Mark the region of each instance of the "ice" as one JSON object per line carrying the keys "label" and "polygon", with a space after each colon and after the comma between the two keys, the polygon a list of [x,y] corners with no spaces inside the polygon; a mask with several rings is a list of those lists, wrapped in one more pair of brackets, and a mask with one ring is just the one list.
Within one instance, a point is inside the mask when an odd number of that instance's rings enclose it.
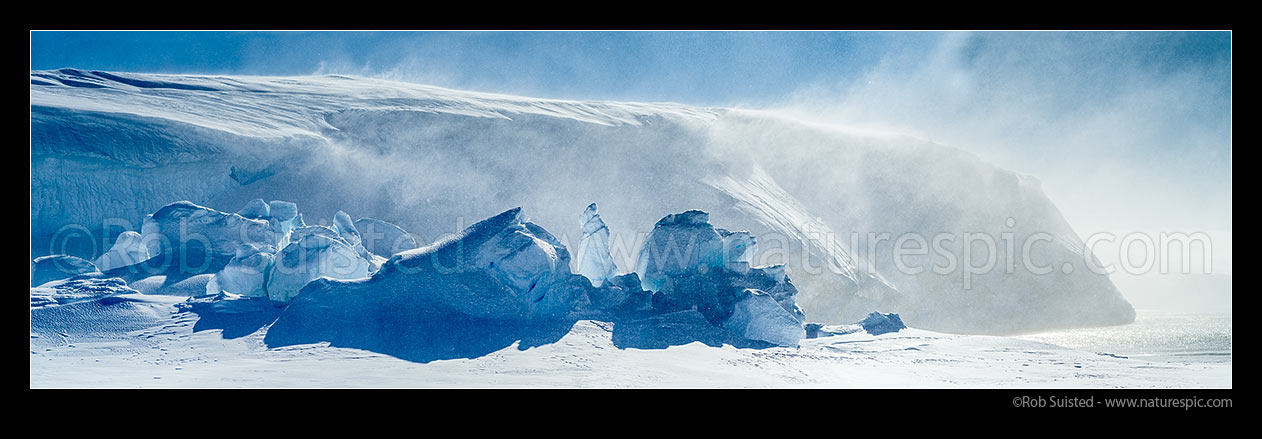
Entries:
{"label": "ice", "polygon": [[143,223],[141,234],[148,253],[153,257],[160,255],[170,258],[179,258],[181,270],[188,274],[202,273],[231,259],[241,244],[276,245],[280,239],[272,231],[269,222],[256,219],[248,219],[234,213],[226,213],[184,201],[169,204],[156,212]]}
{"label": "ice", "polygon": [[322,301],[362,300],[390,309],[403,310],[420,308],[465,314],[471,317],[513,321],[554,319],[570,311],[591,286],[586,279],[571,272],[568,250],[545,230],[524,220],[518,207],[469,226],[457,236],[420,249],[394,255],[371,279],[345,282],[327,281],[307,289],[321,292],[290,304],[293,309],[330,306]]}
{"label": "ice", "polygon": [[[804,314],[795,302],[796,290],[785,276],[778,283],[775,275],[768,274],[777,270],[776,266],[770,270],[755,268],[744,273],[723,269],[712,270],[705,273],[689,273],[667,277],[661,289],[652,296],[652,309],[656,312],[671,312],[696,308],[712,325],[732,330],[734,335],[781,345],[790,346],[796,344],[786,342],[788,334],[797,333],[782,326],[789,323],[801,331]],[[759,298],[749,299],[750,291],[757,291]],[[767,308],[766,304],[773,304],[775,309]],[[765,316],[753,315],[749,313],[767,314]]]}
{"label": "ice", "polygon": [[816,338],[852,334],[864,330],[861,326],[855,324],[841,325],[826,325],[816,322],[808,323],[804,326],[806,333],[806,338]]}
{"label": "ice", "polygon": [[388,222],[372,218],[361,218],[354,223],[355,229],[360,232],[364,248],[373,254],[388,258],[396,253],[420,247],[412,236],[399,226]]}
{"label": "ice", "polygon": [[293,221],[299,218],[299,214],[296,203],[278,200],[274,200],[268,203],[270,217],[278,221],[285,222]]}
{"label": "ice", "polygon": [[[275,257],[270,270],[266,286],[267,296],[275,301],[286,302],[295,297],[306,284],[312,280],[323,277],[334,279],[354,279],[369,277],[369,261],[361,257],[357,251],[340,239],[319,232],[326,228],[319,226],[309,226],[302,229],[313,233],[298,234],[295,230],[296,237]],[[256,261],[260,263],[267,257],[259,256]]]}
{"label": "ice", "polygon": [[[834,324],[855,322],[874,309],[897,313],[913,327],[954,332],[999,334],[1056,328],[1119,324],[1131,321],[1135,313],[1107,275],[1093,273],[1086,265],[1090,251],[1035,178],[998,167],[966,150],[908,136],[887,136],[805,124],[764,112],[671,104],[557,100],[468,92],[400,82],[338,76],[273,77],[158,75],[72,70],[31,71],[31,248],[43,248],[64,225],[83,224],[99,237],[108,219],[121,218],[138,225],[144,216],[177,199],[233,211],[255,199],[282,196],[312,212],[353,212],[389,220],[419,237],[451,234],[454,219],[500,212],[506,202],[529,206],[534,221],[578,242],[572,202],[600,200],[615,266],[636,270],[648,291],[660,288],[662,277],[643,271],[636,252],[644,227],[668,213],[694,208],[709,213],[731,230],[746,230],[760,239],[756,247],[741,254],[741,234],[721,236],[717,260],[669,263],[662,266],[723,264],[738,272],[743,264],[785,263],[813,320]],[[891,241],[851,243],[850,234],[954,236],[945,250],[961,255],[964,231],[999,237],[1011,232],[1017,253],[995,260],[996,268],[1027,259],[1057,270],[1041,276],[1020,267],[1011,274],[1002,269],[964,279],[963,269],[945,276],[903,273],[895,265]],[[295,205],[287,212],[275,201],[268,204],[283,249],[285,232],[301,224]],[[1020,244],[1039,233],[1052,235],[1025,255]],[[927,269],[936,261],[911,255],[906,261]],[[166,84],[158,89],[133,84]],[[90,258],[98,255],[57,250]]]}
{"label": "ice", "polygon": [[586,306],[593,310],[601,311],[607,313],[606,315],[616,319],[623,313],[641,311],[651,311],[652,307],[651,297],[653,293],[642,290],[636,272],[610,277],[602,286],[590,289],[588,293],[588,302]]}
{"label": "ice", "polygon": [[[474,224],[455,235],[425,247],[394,255],[371,278],[354,280],[316,279],[302,288],[267,331],[264,342],[272,347],[321,342],[382,352],[421,362],[489,353],[520,341],[520,349],[555,340],[566,333],[573,322],[568,316],[592,288],[589,280],[571,272],[568,251],[551,233],[525,220],[518,207]],[[313,234],[312,238],[329,239]]]}
{"label": "ice", "polygon": [[291,242],[296,242],[300,241],[306,237],[312,235],[318,235],[339,241],[350,247],[350,243],[346,241],[344,237],[331,227],[319,225],[308,225],[295,228],[291,232],[289,236]]}
{"label": "ice", "polygon": [[121,294],[137,294],[137,291],[127,286],[121,278],[86,278],[84,279],[74,279],[52,282],[37,288],[31,288],[31,307],[33,308],[57,305]]}
{"label": "ice", "polygon": [[739,284],[751,288],[755,288],[768,294],[787,312],[800,321],[805,321],[805,311],[798,306],[798,289],[789,278],[785,272],[786,268],[783,264],[770,266],[748,269]]}
{"label": "ice", "polygon": [[143,244],[140,233],[133,231],[125,231],[119,235],[112,247],[93,262],[101,271],[105,271],[135,264],[145,261],[150,257],[147,247]]}
{"label": "ice", "polygon": [[745,297],[735,303],[731,316],[723,322],[722,327],[735,334],[747,339],[765,341],[776,345],[796,347],[806,334],[801,320],[784,309],[771,295],[757,289],[745,289],[741,294]]}
{"label": "ice", "polygon": [[657,222],[646,238],[639,254],[636,271],[645,290],[654,291],[659,290],[667,277],[693,273],[704,273],[709,270],[724,267],[723,239],[709,221],[708,213],[698,210],[690,210],[682,213],[668,215]]}
{"label": "ice", "polygon": [[[784,346],[796,346],[805,335],[803,327],[805,312],[795,303],[798,291],[785,272],[785,266],[750,267],[746,254],[756,243],[755,237],[747,231],[735,232],[714,228],[708,221],[708,215],[702,211],[692,210],[680,214],[670,215],[659,221],[647,239],[639,260],[648,262],[665,261],[672,262],[664,269],[655,271],[651,265],[646,273],[659,279],[656,293],[652,297],[652,309],[656,312],[674,312],[696,309],[711,325],[723,328],[738,337]],[[674,256],[662,257],[672,251],[672,247],[692,250],[675,251]]]}
{"label": "ice", "polygon": [[600,287],[606,280],[617,274],[617,268],[610,254],[609,247],[610,232],[598,213],[596,203],[591,203],[583,212],[580,217],[583,234],[579,245],[577,273],[587,277],[596,287]]}
{"label": "ice", "polygon": [[335,227],[331,227],[318,225],[310,225],[308,226],[300,226],[293,229],[287,237],[289,242],[297,242],[309,236],[316,235],[335,240],[349,247],[357,254],[358,258],[368,261],[370,274],[376,271],[387,259],[381,256],[373,254],[367,251],[359,241],[352,245],[351,241],[360,237],[348,231],[341,233]]}
{"label": "ice", "polygon": [[763,348],[769,346],[765,342],[749,340],[709,321],[706,316],[694,309],[688,309],[657,314],[641,318],[618,322],[612,334],[612,343],[617,347],[624,349],[630,348],[641,349],[664,349],[674,346],[698,343],[713,347],[728,345],[744,348]]}
{"label": "ice", "polygon": [[757,242],[750,232],[730,232],[724,229],[716,229],[708,221],[708,214],[695,209],[679,214],[668,215],[658,222],[646,239],[639,258],[641,264],[637,269],[644,289],[662,293],[663,299],[683,306],[714,301],[713,296],[735,292],[715,293],[715,288],[729,288],[739,291],[746,288],[758,289],[772,296],[785,310],[801,321],[805,314],[796,304],[797,289],[788,278],[783,265],[751,268],[745,254]]}
{"label": "ice", "polygon": [[[362,237],[360,233],[356,228],[350,217],[346,212],[340,210],[334,215],[333,229],[341,236],[343,241],[350,245],[362,258],[371,262],[374,259],[372,254],[364,247]],[[375,271],[375,266],[371,271]]]}
{"label": "ice", "polygon": [[335,213],[332,229],[336,231],[349,245],[353,246],[360,245],[362,241],[360,234],[356,229],[350,217],[346,212],[340,210]]}
{"label": "ice", "polygon": [[52,281],[70,278],[76,275],[94,273],[100,271],[93,263],[78,257],[67,255],[50,255],[36,258],[32,261],[31,272],[31,286],[36,287]]}
{"label": "ice", "polygon": [[267,276],[271,269],[277,251],[275,247],[267,245],[243,244],[238,249],[236,254],[223,269],[218,272],[207,285],[207,294],[215,294],[226,292],[249,297],[268,297],[267,288]]}
{"label": "ice", "polygon": [[907,328],[898,314],[890,313],[871,312],[862,320],[855,324],[835,325],[824,325],[820,323],[809,323],[805,325],[808,338],[816,338],[850,334],[862,331],[874,335],[878,335],[900,331]]}
{"label": "ice", "polygon": [[269,203],[269,209],[270,218],[268,219],[274,233],[280,237],[278,247],[282,248],[288,244],[291,239],[289,235],[294,229],[305,225],[295,203],[278,200],[274,200]]}
{"label": "ice", "polygon": [[236,213],[243,217],[251,219],[265,219],[270,217],[270,206],[261,199],[254,199],[248,203],[240,210]]}
{"label": "ice", "polygon": [[895,332],[906,328],[901,319],[897,314],[891,313],[886,313],[872,312],[863,320],[859,324],[864,330],[873,335],[878,335],[886,333]]}
{"label": "ice", "polygon": [[[394,254],[372,278],[290,282],[299,292],[281,318],[246,323],[207,312],[196,319],[167,309],[183,299],[142,294],[146,303],[50,306],[61,301],[132,295],[122,288],[157,294],[205,294],[208,281],[266,252],[235,252],[256,239],[235,239],[233,255],[216,275],[149,276],[123,286],[118,279],[71,278],[31,289],[33,334],[45,339],[71,325],[134,347],[114,352],[69,348],[30,357],[32,387],[172,385],[357,386],[802,386],[1088,386],[1231,387],[1230,367],[1136,366],[1136,362],[1013,339],[941,334],[919,328],[989,332],[1126,321],[1130,308],[1107,279],[1073,264],[1074,274],[979,276],[968,291],[953,277],[904,277],[879,258],[870,273],[856,247],[814,239],[835,232],[939,233],[968,230],[1004,233],[1003,218],[1016,219],[1016,242],[1036,231],[1055,236],[1030,257],[1057,268],[1090,255],[1035,180],[991,165],[960,150],[910,139],[843,135],[744,111],[659,104],[561,101],[461,92],[411,84],[343,77],[270,78],[117,74],[70,71],[31,72],[31,238],[47,237],[66,224],[100,224],[104,218],[139,219],[176,199],[229,210],[247,204],[240,217],[259,215],[258,197],[289,196],[311,212],[353,211],[389,219],[421,236],[441,236],[457,218],[499,212],[507,201],[529,206],[534,220],[573,238],[573,202],[601,199],[609,229],[632,236],[666,213],[697,207],[740,233],[715,228],[713,237],[687,234],[688,217],[662,230],[654,241],[697,244],[695,257],[662,255],[653,283],[657,297],[641,290],[639,272],[609,277],[596,289],[568,271],[570,263],[558,239],[516,214],[422,249]],[[344,348],[352,343],[263,350],[257,338],[203,331],[225,324],[241,335],[264,329],[269,343],[304,330],[313,344],[331,333],[380,338],[372,353],[507,321],[559,319],[584,293],[598,310],[634,308],[638,313],[613,313],[617,323],[584,321],[561,335],[458,339],[449,345],[469,360],[415,364]],[[812,331],[846,336],[801,343],[801,349],[710,349],[692,342],[715,346],[756,340],[793,346],[799,286],[806,309],[831,322],[855,322],[874,309],[887,311],[862,333],[817,324]],[[290,249],[288,233],[305,225],[295,203],[271,201],[266,218],[279,249]],[[315,258],[355,257],[342,219],[336,227],[304,229],[296,240],[335,246]],[[395,339],[388,330],[438,310],[483,318],[425,327]],[[272,318],[281,308],[249,297],[215,301],[230,314],[245,308]],[[752,267],[767,249],[811,256],[771,267]],[[903,317],[916,328],[893,337],[872,337]],[[978,373],[987,370],[1022,371],[1006,378]],[[368,227],[352,225],[369,251]],[[199,370],[173,373],[172,363]]]}
{"label": "ice", "polygon": [[730,231],[720,228],[715,229],[720,235],[722,239],[722,249],[723,260],[728,269],[739,271],[747,270],[750,267],[751,257],[756,251],[756,245],[757,241],[751,233],[747,231]]}

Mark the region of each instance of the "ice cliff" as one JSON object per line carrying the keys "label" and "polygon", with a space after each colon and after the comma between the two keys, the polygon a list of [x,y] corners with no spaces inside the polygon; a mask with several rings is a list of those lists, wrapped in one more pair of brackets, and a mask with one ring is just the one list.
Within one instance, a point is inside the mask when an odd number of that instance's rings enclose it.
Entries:
{"label": "ice cliff", "polygon": [[[559,244],[606,240],[613,266],[643,274],[646,289],[657,288],[656,272],[636,266],[651,225],[665,216],[698,208],[727,229],[750,233],[708,236],[698,243],[725,249],[702,265],[784,265],[809,320],[836,323],[856,322],[873,310],[898,313],[909,326],[943,331],[997,333],[1124,323],[1133,320],[1133,310],[1105,275],[1093,274],[1085,265],[1093,258],[1034,178],[1000,169],[962,150],[907,137],[866,135],[799,123],[756,111],[691,107],[675,104],[552,100],[458,91],[414,84],[341,76],[283,77],[159,75],[62,69],[30,72],[32,258],[62,252],[111,266],[124,255],[144,255],[127,238],[111,251],[117,236],[127,230],[142,232],[145,216],[178,199],[232,213],[203,219],[272,232],[294,230],[303,219],[281,205],[251,201],[279,196],[302,207],[308,223],[336,227],[340,241],[355,253],[406,258],[411,247],[456,235],[475,219],[495,216],[505,206],[523,205],[535,224],[546,225]],[[964,232],[1012,237],[1017,253],[1000,255],[989,273],[912,273],[899,269],[890,251],[895,238],[912,232],[928,239],[943,233],[955,236],[942,247],[962,254]],[[274,245],[278,261],[289,244],[262,234],[230,239],[211,234],[205,249],[215,263],[207,273],[266,264],[261,252],[237,254],[241,244]],[[338,210],[390,220],[417,236],[416,242],[383,242],[396,233],[336,215]],[[604,230],[594,223],[591,235],[573,218],[590,200],[599,200]],[[1028,259],[1055,269],[1043,275],[1008,263]],[[574,270],[607,277],[607,260]],[[751,292],[745,309],[768,308],[764,296]],[[1053,237],[1025,251],[1019,243],[1041,233]],[[915,254],[904,260],[926,268],[939,261]],[[523,281],[506,272],[503,285],[516,293]],[[155,236],[177,237],[159,224]],[[563,260],[532,256],[531,263]],[[173,213],[200,214],[183,206]],[[531,240],[552,244],[527,230]]]}

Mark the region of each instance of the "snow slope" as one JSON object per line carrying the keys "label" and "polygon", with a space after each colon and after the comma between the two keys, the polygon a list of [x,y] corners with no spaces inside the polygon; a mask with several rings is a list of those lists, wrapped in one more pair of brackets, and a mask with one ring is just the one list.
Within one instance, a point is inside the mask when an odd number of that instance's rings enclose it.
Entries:
{"label": "snow slope", "polygon": [[[667,214],[700,208],[728,230],[750,230],[759,242],[752,265],[787,264],[809,321],[851,323],[874,311],[900,313],[909,327],[968,333],[1000,333],[1130,322],[1135,314],[1107,277],[1086,271],[1083,245],[1033,178],[997,168],[961,150],[910,138],[852,134],[832,128],[810,126],[755,111],[690,107],[678,104],[562,101],[458,91],[413,84],[340,76],[300,77],[246,77],[140,74],[65,69],[31,72],[31,191],[32,257],[48,253],[52,243],[69,243],[62,251],[92,260],[111,247],[115,235],[138,228],[145,215],[179,199],[233,213],[255,198],[291,200],[301,206],[308,224],[332,225],[336,210],[400,225],[424,245],[510,207],[520,206],[568,247],[575,248],[584,233],[575,217],[594,201],[610,231],[610,253],[620,272],[634,271],[638,249],[655,222]],[[1017,243],[1040,232],[1053,236],[1028,255],[1052,273],[1036,275],[1018,264],[1016,272],[903,274],[893,263],[891,240],[867,240],[867,233],[887,233],[896,238],[910,231],[930,238],[943,232],[957,237],[945,247],[962,250],[961,233],[1010,234]],[[71,231],[91,231],[93,239],[62,240]],[[1027,255],[1015,254],[995,261],[998,268]],[[926,268],[934,262],[928,257],[911,257]]]}

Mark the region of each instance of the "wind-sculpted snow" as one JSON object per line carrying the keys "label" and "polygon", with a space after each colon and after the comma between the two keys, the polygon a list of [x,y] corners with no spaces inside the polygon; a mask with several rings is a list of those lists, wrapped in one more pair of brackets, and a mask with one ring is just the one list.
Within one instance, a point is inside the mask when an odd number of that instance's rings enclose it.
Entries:
{"label": "wind-sculpted snow", "polygon": [[[420,85],[344,76],[296,77],[246,77],[139,74],[66,69],[31,72],[31,211],[33,256],[60,252],[95,260],[121,230],[138,230],[144,216],[177,199],[233,213],[253,199],[279,197],[302,206],[308,224],[332,225],[337,210],[389,220],[425,243],[459,233],[471,219],[492,216],[508,205],[522,205],[562,243],[577,244],[583,233],[573,214],[592,201],[599,201],[614,265],[640,273],[638,254],[655,221],[670,213],[699,209],[729,230],[745,231],[758,238],[755,246],[741,235],[717,236],[720,257],[755,266],[783,264],[801,293],[798,300],[814,322],[853,323],[874,310],[899,313],[910,326],[935,330],[996,333],[1123,323],[1133,320],[1133,311],[1107,277],[1087,269],[1092,257],[1032,177],[999,169],[962,150],[907,137],[851,134],[831,127],[811,126],[756,111],[698,108],[675,104],[563,101],[458,91]],[[939,246],[959,258],[949,274],[932,273],[938,255],[907,255],[902,261],[924,269],[919,273],[899,268],[892,249],[895,239],[909,233],[931,240],[940,233],[955,237]],[[965,266],[964,232],[992,236],[1001,252],[989,271]],[[80,225],[94,235],[54,249],[69,225]],[[1019,262],[1025,259],[1054,270],[1043,274]],[[1052,237],[1024,250],[1023,243],[1044,233]],[[1016,252],[1007,255],[1002,237],[1011,235]],[[642,278],[648,290],[660,280]]]}
{"label": "wind-sculpted snow", "polygon": [[137,294],[137,290],[130,288],[121,278],[84,278],[80,279],[70,279],[57,282],[51,282],[44,286],[31,289],[31,307],[35,308],[53,306],[123,294]]}
{"label": "wind-sculpted snow", "polygon": [[66,255],[50,255],[36,258],[32,261],[31,276],[31,287],[38,286],[52,281],[70,278],[77,275],[95,273],[99,270],[93,263],[78,257]]}

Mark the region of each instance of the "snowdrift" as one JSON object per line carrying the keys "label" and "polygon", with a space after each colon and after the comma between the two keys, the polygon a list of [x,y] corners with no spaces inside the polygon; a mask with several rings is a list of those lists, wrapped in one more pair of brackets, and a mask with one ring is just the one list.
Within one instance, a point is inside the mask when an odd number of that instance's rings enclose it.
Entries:
{"label": "snowdrift", "polygon": [[[1087,270],[1091,255],[1033,178],[997,168],[964,151],[911,138],[858,135],[826,127],[810,126],[759,112],[691,107],[677,104],[561,101],[458,91],[420,85],[341,76],[303,77],[247,77],[141,74],[63,69],[31,72],[31,185],[32,257],[61,252],[96,261],[124,230],[139,230],[147,214],[179,199],[231,213],[256,198],[281,197],[302,206],[308,224],[334,226],[338,209],[396,224],[416,237],[382,253],[409,254],[405,248],[455,236],[477,219],[495,216],[504,206],[521,205],[565,246],[593,237],[573,216],[593,200],[600,203],[611,259],[620,273],[634,271],[650,225],[667,214],[699,208],[730,230],[745,230],[758,237],[757,246],[744,256],[755,266],[783,264],[801,294],[798,299],[809,321],[856,322],[874,310],[898,313],[909,326],[942,331],[993,333],[1127,323],[1135,313],[1107,277]],[[895,238],[907,234],[955,236],[940,247],[959,256],[965,248],[963,232],[1012,237],[1016,253],[996,255],[993,270],[974,274],[962,266],[944,275],[931,272],[933,255],[909,255],[902,262],[927,268],[916,274],[898,267],[891,251]],[[257,206],[236,216],[246,223],[263,212]],[[1026,250],[1020,243],[1043,234],[1052,237]],[[1017,262],[1028,259],[1053,271],[1044,274]],[[219,259],[232,259],[237,249],[215,247]],[[610,272],[604,260],[583,271]]]}

